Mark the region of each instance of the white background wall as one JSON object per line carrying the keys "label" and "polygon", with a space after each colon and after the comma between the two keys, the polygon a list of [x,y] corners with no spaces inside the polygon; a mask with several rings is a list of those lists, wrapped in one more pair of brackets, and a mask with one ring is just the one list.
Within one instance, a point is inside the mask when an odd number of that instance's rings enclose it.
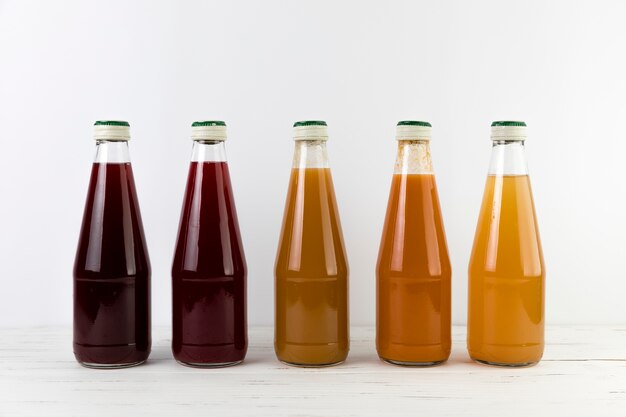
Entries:
{"label": "white background wall", "polygon": [[273,266],[292,156],[291,123],[312,117],[329,121],[329,150],[351,269],[351,308],[353,324],[374,323],[374,270],[395,154],[394,125],[400,119],[424,119],[434,123],[433,154],[453,269],[453,314],[455,323],[464,323],[466,315],[466,273],[490,152],[489,123],[498,119],[522,119],[529,124],[528,155],[547,269],[547,318],[549,323],[626,323],[626,205],[624,185],[626,98],[626,1],[580,1],[377,1],[220,1],[0,1],[0,325],[71,323],[71,271],[93,154],[92,125],[95,119],[119,118],[131,121],[131,152],[153,268],[153,322],[170,322],[170,267],[191,146],[190,123],[197,119],[224,119],[229,125],[228,155],[249,268],[249,315],[251,324],[270,324],[273,319]]}

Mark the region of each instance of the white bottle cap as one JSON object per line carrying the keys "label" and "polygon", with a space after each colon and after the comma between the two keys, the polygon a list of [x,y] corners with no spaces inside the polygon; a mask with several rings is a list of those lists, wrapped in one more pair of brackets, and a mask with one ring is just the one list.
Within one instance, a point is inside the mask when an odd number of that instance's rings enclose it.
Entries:
{"label": "white bottle cap", "polygon": [[396,140],[420,140],[429,141],[431,138],[432,127],[430,123],[421,121],[401,121],[397,123],[396,132]]}
{"label": "white bottle cap", "polygon": [[196,141],[200,140],[221,141],[226,140],[227,136],[226,124],[222,121],[197,121],[192,124],[192,140]]}
{"label": "white bottle cap", "polygon": [[309,120],[307,121],[301,121],[294,123],[293,128],[293,139],[297,141],[300,140],[317,140],[324,141],[328,139],[327,125],[325,121],[317,121]]}
{"label": "white bottle cap", "polygon": [[523,141],[527,139],[527,127],[525,122],[521,121],[494,121],[491,125],[491,140],[498,141]]}
{"label": "white bottle cap", "polygon": [[130,140],[130,127],[128,122],[124,121],[101,120],[94,123],[94,140],[121,141],[126,141]]}

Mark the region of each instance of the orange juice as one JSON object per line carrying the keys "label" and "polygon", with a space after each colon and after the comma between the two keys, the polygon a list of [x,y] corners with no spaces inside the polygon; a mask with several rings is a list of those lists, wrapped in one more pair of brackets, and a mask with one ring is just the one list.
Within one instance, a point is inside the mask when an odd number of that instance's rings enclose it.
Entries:
{"label": "orange juice", "polygon": [[392,363],[408,365],[430,365],[445,361],[449,357],[451,345],[450,329],[451,323],[451,270],[434,175],[414,174],[394,174],[378,260],[377,275],[377,351],[381,358]]}
{"label": "orange juice", "polygon": [[469,269],[468,350],[472,358],[478,361],[491,364],[520,366],[534,364],[541,359],[544,347],[544,294],[545,272],[531,189],[528,175],[489,175],[487,181],[476,233]]}
{"label": "orange juice", "polygon": [[346,262],[330,170],[326,168],[304,168],[292,170],[286,206],[286,212],[276,265],[276,353],[281,361],[303,365],[324,365],[345,361],[348,351],[348,266]]}

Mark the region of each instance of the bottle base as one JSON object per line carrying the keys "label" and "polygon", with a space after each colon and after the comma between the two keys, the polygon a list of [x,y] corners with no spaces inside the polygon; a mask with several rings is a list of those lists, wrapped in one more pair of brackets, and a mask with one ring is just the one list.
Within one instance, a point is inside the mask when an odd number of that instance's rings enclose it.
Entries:
{"label": "bottle base", "polygon": [[86,368],[93,369],[109,370],[129,368],[137,366],[144,364],[147,360],[141,360],[141,361],[129,363],[117,364],[108,364],[94,363],[77,361],[80,365]]}
{"label": "bottle base", "polygon": [[408,367],[431,367],[441,365],[448,361],[446,359],[437,361],[419,362],[414,362],[400,361],[384,358],[379,358],[384,362],[394,365]]}
{"label": "bottle base", "polygon": [[317,368],[335,366],[344,362],[347,358],[349,351],[349,342],[346,337],[346,341],[341,342],[313,343],[305,341],[297,343],[293,342],[275,342],[275,354],[277,359],[288,366]]}
{"label": "bottle base", "polygon": [[187,362],[176,360],[177,363],[184,366],[192,368],[201,369],[221,368],[235,366],[241,364],[244,360],[242,359],[237,361],[218,363],[199,363]]}
{"label": "bottle base", "polygon": [[495,362],[474,358],[470,358],[477,363],[490,366],[499,367],[522,368],[527,367],[531,367],[537,365],[540,361],[534,361],[517,363],[513,363]]}
{"label": "bottle base", "polygon": [[122,344],[104,345],[86,344],[74,342],[73,347],[74,356],[77,362],[83,366],[88,368],[99,369],[107,369],[128,368],[142,364],[149,358],[151,347],[150,341],[139,344],[135,343]]}
{"label": "bottle base", "polygon": [[294,367],[305,368],[323,368],[337,366],[343,364],[345,361],[345,359],[337,362],[328,363],[316,364],[311,364],[299,363],[289,362],[279,359],[280,362],[286,365]]}

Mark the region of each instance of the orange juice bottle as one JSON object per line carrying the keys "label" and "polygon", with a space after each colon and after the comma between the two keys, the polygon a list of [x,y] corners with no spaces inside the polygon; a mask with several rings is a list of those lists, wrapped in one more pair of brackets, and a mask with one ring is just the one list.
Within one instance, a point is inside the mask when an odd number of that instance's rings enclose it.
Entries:
{"label": "orange juice bottle", "polygon": [[303,121],[294,124],[295,151],[275,269],[275,351],[279,360],[290,365],[305,366],[328,366],[343,362],[347,356],[349,348],[348,302],[348,267],[331,174],[328,163],[326,145],[328,137],[326,123],[322,121]]}
{"label": "orange juice bottle", "polygon": [[467,345],[471,358],[482,363],[507,366],[525,366],[535,364],[541,359],[544,348],[544,299],[545,269],[525,156],[526,123],[522,122],[501,121],[492,123],[491,136],[493,143],[491,161],[469,266],[468,334]]}
{"label": "orange juice bottle", "polygon": [[435,179],[432,167],[429,143],[431,136],[431,123],[416,121],[400,121],[397,126],[398,150],[377,264],[377,324],[376,341],[378,354],[381,359],[394,364],[420,366],[434,365],[446,361],[450,355],[451,341],[451,269]]}

